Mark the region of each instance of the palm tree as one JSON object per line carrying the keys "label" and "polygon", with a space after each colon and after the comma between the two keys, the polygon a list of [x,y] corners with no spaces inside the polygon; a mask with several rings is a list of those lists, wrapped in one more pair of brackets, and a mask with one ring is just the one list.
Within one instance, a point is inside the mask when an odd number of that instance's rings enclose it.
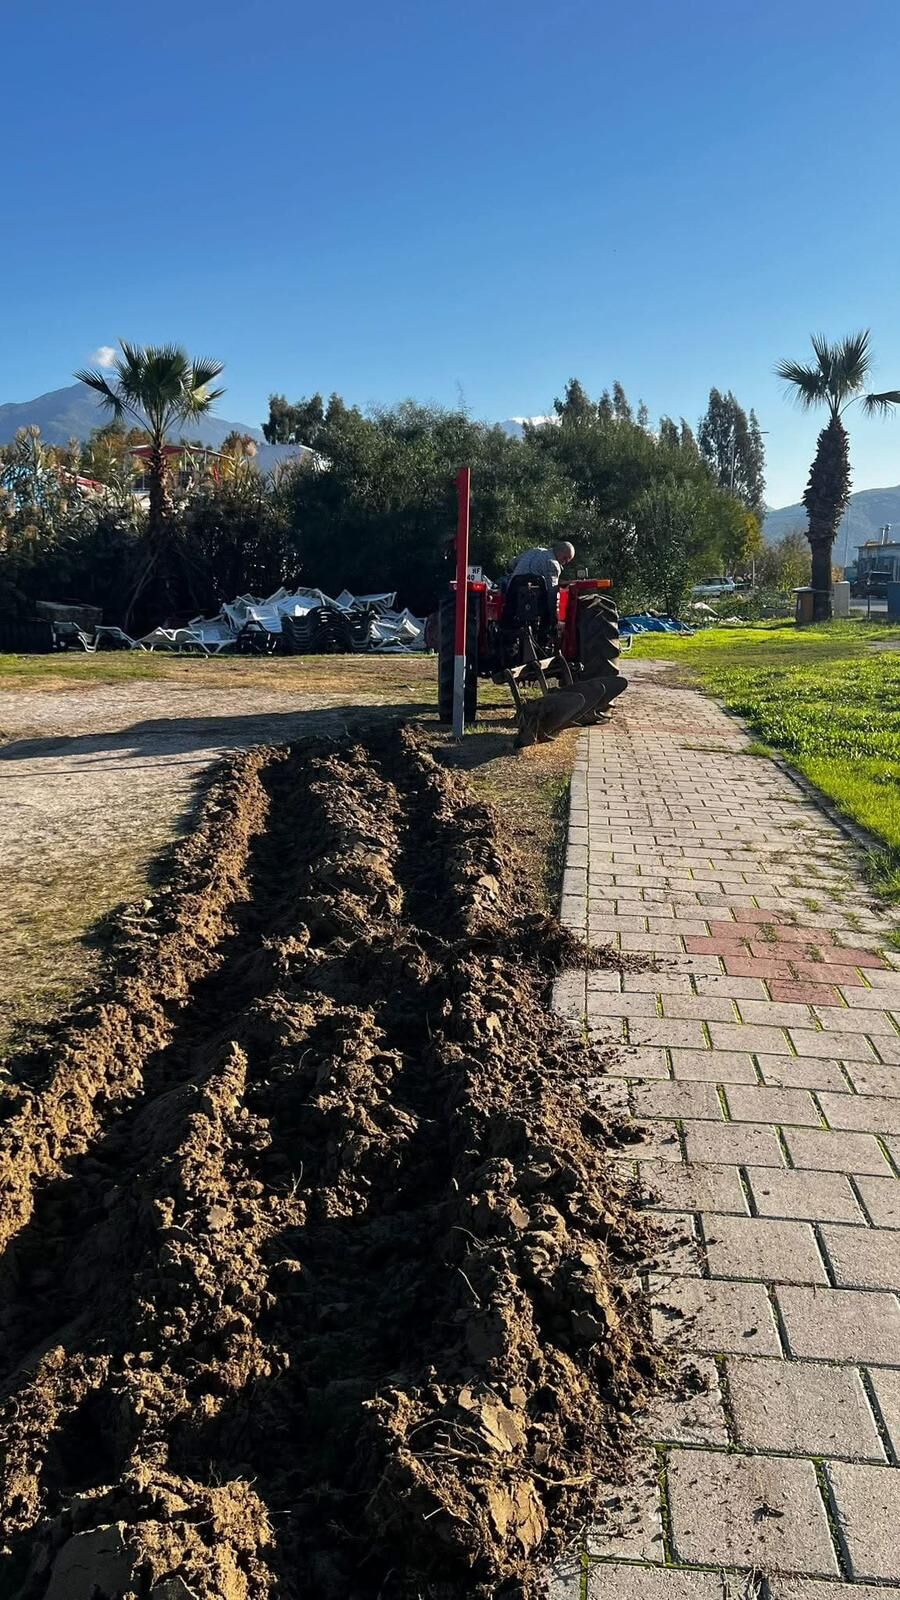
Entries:
{"label": "palm tree", "polygon": [[872,366],[868,329],[830,345],[823,335],[813,335],[811,339],[816,360],[809,364],[788,360],[777,363],[775,374],[785,380],[788,392],[804,410],[822,404],[828,408],[829,420],[820,433],[803,501],[808,517],[808,537],[812,554],[813,616],[816,621],[829,619],[832,613],[831,592],[832,549],[839,523],[849,499],[851,484],[848,435],[842,417],[850,405],[860,400],[866,414],[887,415],[900,401],[900,390],[865,394],[865,385]]}
{"label": "palm tree", "polygon": [[110,376],[102,370],[81,370],[74,376],[99,394],[104,406],[116,421],[130,420],[147,433],[149,445],[147,468],[149,480],[149,500],[147,534],[147,557],[130,602],[126,620],[154,570],[164,556],[167,529],[172,509],[167,486],[168,460],[165,446],[170,432],[179,425],[206,415],[225,390],[208,387],[223,370],[223,363],[209,359],[191,360],[183,349],[174,345],[139,347],[122,342]]}

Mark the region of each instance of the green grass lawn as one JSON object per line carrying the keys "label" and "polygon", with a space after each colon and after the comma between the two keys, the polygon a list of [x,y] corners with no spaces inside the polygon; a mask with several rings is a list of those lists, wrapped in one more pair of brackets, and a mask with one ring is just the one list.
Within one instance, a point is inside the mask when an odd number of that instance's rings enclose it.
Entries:
{"label": "green grass lawn", "polygon": [[[648,635],[635,641],[634,656],[677,661],[702,686],[744,719],[765,745],[782,754],[848,816],[867,828],[886,847],[871,861],[873,884],[895,899],[900,899],[900,628],[852,621],[799,629],[780,623],[743,629],[712,629],[684,639],[671,635]],[[872,648],[893,642],[898,650]]]}

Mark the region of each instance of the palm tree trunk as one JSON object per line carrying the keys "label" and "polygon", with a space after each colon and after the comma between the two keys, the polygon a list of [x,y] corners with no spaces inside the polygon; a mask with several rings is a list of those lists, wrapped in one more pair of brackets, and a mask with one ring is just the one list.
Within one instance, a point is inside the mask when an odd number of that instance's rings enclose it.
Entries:
{"label": "palm tree trunk", "polygon": [[809,535],[812,553],[811,572],[811,585],[813,589],[813,622],[830,620],[833,612],[832,597],[832,555],[834,532],[828,537],[813,541],[812,528]]}
{"label": "palm tree trunk", "polygon": [[167,460],[162,439],[154,439],[148,460],[149,492],[148,525],[148,538],[153,547],[157,549],[165,542],[166,525],[172,509],[167,486]]}
{"label": "palm tree trunk", "polygon": [[808,535],[812,556],[813,620],[818,621],[830,620],[832,614],[832,551],[839,523],[848,502],[851,484],[848,435],[839,417],[833,417],[819,435],[816,453],[803,499],[809,518]]}

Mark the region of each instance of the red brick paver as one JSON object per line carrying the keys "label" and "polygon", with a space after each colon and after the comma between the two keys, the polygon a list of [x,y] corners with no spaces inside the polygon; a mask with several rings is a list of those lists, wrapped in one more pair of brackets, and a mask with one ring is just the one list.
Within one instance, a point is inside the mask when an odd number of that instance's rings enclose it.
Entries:
{"label": "red brick paver", "polygon": [[655,1448],[655,1473],[642,1455],[627,1527],[599,1524],[588,1533],[581,1555],[558,1568],[550,1590],[555,1600],[709,1600],[767,1593],[778,1600],[900,1595],[900,956],[888,941],[893,922],[865,890],[857,845],[782,767],[744,753],[746,732],[702,695],[668,686],[660,663],[635,663],[630,687],[609,723],[584,735],[573,781],[572,844],[563,913],[568,924],[658,961],[655,969],[629,974],[581,973],[559,980],[559,1008],[599,1038],[620,1040],[614,1091],[647,1131],[623,1154],[670,1228],[649,1281],[655,1332],[706,1374],[706,1387],[689,1405],[661,1404],[642,1424],[643,1449]]}

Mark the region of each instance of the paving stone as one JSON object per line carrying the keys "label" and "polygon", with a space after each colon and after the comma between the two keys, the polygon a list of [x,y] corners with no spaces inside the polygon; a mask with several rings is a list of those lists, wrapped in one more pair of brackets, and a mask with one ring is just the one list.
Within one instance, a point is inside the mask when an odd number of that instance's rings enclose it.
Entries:
{"label": "paving stone", "polygon": [[867,979],[873,988],[891,990],[900,1002],[900,972],[886,969],[881,971],[871,971],[867,973]]}
{"label": "paving stone", "polygon": [[823,1028],[827,1031],[874,1036],[882,1033],[892,1038],[897,1038],[896,1031],[887,1010],[867,1009],[863,1011],[851,1008],[822,1007],[818,1017]]}
{"label": "paving stone", "polygon": [[738,1004],[741,1022],[745,1024],[773,1026],[780,1028],[791,1026],[814,1026],[816,1020],[809,1006],[796,1003],[754,1000],[747,1000]]}
{"label": "paving stone", "polygon": [[808,1461],[709,1452],[673,1450],[669,1457],[668,1480],[674,1550],[678,1559],[685,1562],[770,1569],[814,1575],[838,1576],[838,1568],[813,1464]]}
{"label": "paving stone", "polygon": [[840,1129],[868,1131],[873,1133],[900,1134],[900,1100],[879,1096],[846,1093],[838,1094],[825,1092],[819,1098],[827,1119],[833,1128]]}
{"label": "paving stone", "polygon": [[639,1174],[642,1184],[651,1195],[651,1204],[658,1209],[681,1211],[713,1210],[717,1212],[747,1214],[747,1203],[737,1167],[714,1163],[678,1164],[649,1160],[640,1162]]}
{"label": "paving stone", "polygon": [[624,1017],[608,1016],[601,1017],[590,1015],[586,1018],[590,1037],[593,1043],[601,1048],[608,1045],[626,1044],[626,1021]]}
{"label": "paving stone", "polygon": [[666,995],[662,1002],[663,1016],[689,1020],[697,1020],[708,1023],[715,1021],[734,1022],[736,1019],[734,1002],[729,998],[710,995]]}
{"label": "paving stone", "polygon": [[870,1042],[863,1037],[845,1034],[840,1036],[840,1043],[834,1034],[807,1029],[791,1028],[788,1033],[798,1054],[836,1058],[843,1061],[853,1061],[874,1062],[878,1059]]}
{"label": "paving stone", "polygon": [[[893,1586],[877,1586],[824,1582],[771,1575],[767,1578],[768,1600],[842,1600],[889,1600],[900,1600],[900,1589]],[[745,1595],[740,1600],[756,1600],[757,1597]]]}
{"label": "paving stone", "polygon": [[[859,1224],[864,1220],[848,1178],[841,1173],[804,1170],[781,1170],[749,1167],[747,1174],[756,1207],[761,1216],[809,1219],[813,1221],[835,1221]],[[881,1183],[881,1179],[869,1179],[873,1183]]]}
{"label": "paving stone", "polygon": [[886,1458],[858,1371],[853,1367],[826,1366],[822,1363],[789,1362],[730,1357],[727,1362],[728,1390],[739,1443],[750,1448],[806,1455],[852,1457],[882,1462]]}
{"label": "paving stone", "polygon": [[726,1024],[712,1022],[709,1031],[714,1048],[734,1049],[757,1054],[769,1054],[790,1055],[791,1051],[784,1031],[777,1027],[763,1027],[750,1024]]}
{"label": "paving stone", "polygon": [[895,1456],[900,1461],[900,1369],[872,1368],[869,1375],[884,1425],[888,1433]]}
{"label": "paving stone", "polygon": [[629,1083],[624,1078],[604,1075],[600,1075],[586,1082],[585,1091],[592,1104],[624,1120],[628,1119],[631,1114]]}
{"label": "paving stone", "polygon": [[722,996],[738,1000],[766,1000],[766,992],[764,984],[757,978],[742,978],[724,974],[701,975],[696,976],[696,988],[699,995]]}
{"label": "paving stone", "polygon": [[704,1268],[704,1257],[692,1213],[658,1213],[654,1230],[653,1254],[648,1264],[656,1274],[670,1274],[681,1277],[702,1276]]}
{"label": "paving stone", "polygon": [[762,1285],[754,1283],[734,1283],[691,1278],[654,1280],[652,1319],[655,1335],[686,1350],[704,1353],[735,1353],[780,1356],[781,1348],[770,1303]]}
{"label": "paving stone", "polygon": [[850,1064],[847,1070],[857,1092],[864,1095],[878,1095],[892,1097],[900,1096],[900,1070],[895,1066],[888,1064],[873,1065],[854,1062]]}
{"label": "paving stone", "polygon": [[599,1484],[594,1502],[597,1508],[598,1522],[587,1530],[586,1543],[587,1555],[640,1560],[660,1561],[664,1560],[657,1456],[649,1448],[636,1451],[630,1462],[631,1475],[627,1484]]}
{"label": "paving stone", "polygon": [[610,1148],[608,1152],[613,1159],[626,1159],[630,1161],[653,1159],[664,1162],[680,1163],[683,1159],[681,1144],[675,1125],[661,1121],[642,1125],[635,1124],[627,1130],[632,1136],[620,1145]]}
{"label": "paving stone", "polygon": [[593,992],[589,990],[587,994],[587,1012],[589,1019],[594,1019],[607,1017],[626,1018],[640,1016],[657,1017],[656,999],[653,994],[631,994],[611,992]]}
{"label": "paving stone", "polygon": [[760,1058],[761,1071],[766,1085],[813,1089],[823,1089],[835,1092],[847,1092],[848,1084],[841,1067],[837,1061],[811,1057],[779,1056],[768,1056]]}
{"label": "paving stone", "polygon": [[804,1089],[787,1087],[728,1085],[725,1092],[731,1118],[737,1122],[758,1122],[769,1121],[779,1124],[796,1124],[821,1127],[821,1118],[809,1093]]}
{"label": "paving stone", "polygon": [[777,1135],[771,1126],[761,1124],[690,1121],[684,1124],[687,1161],[709,1161],[740,1165],[750,1165],[782,1167],[784,1163]]}
{"label": "paving stone", "polygon": [[681,1080],[722,1083],[756,1083],[758,1080],[751,1056],[732,1051],[689,1050],[675,1049],[671,1053],[674,1077]]}
{"label": "paving stone", "polygon": [[815,1358],[830,1361],[858,1361],[882,1365],[895,1364],[900,1346],[900,1305],[894,1295],[886,1293],[786,1286],[777,1288],[776,1294],[792,1355],[798,1358]]}
{"label": "paving stone", "polygon": [[637,1048],[630,1046],[619,1051],[614,1062],[607,1064],[606,1070],[611,1074],[630,1077],[663,1079],[669,1077],[668,1057],[663,1047],[645,1047]]}
{"label": "paving stone", "polygon": [[773,1000],[821,1006],[842,1004],[841,995],[834,986],[815,982],[786,979],[774,979],[769,986]]}
{"label": "paving stone", "polygon": [[684,1081],[668,1081],[636,1085],[633,1093],[635,1113],[639,1118],[669,1117],[674,1118],[690,1117],[723,1121],[723,1111],[714,1085],[709,1083]]}
{"label": "paving stone", "polygon": [[834,1461],[826,1464],[825,1470],[834,1498],[841,1540],[847,1555],[850,1576],[855,1579],[900,1580],[900,1470]]}
{"label": "paving stone", "polygon": [[624,951],[654,955],[673,955],[681,953],[683,948],[681,939],[671,934],[667,935],[635,932],[624,932],[621,936],[621,947]]}
{"label": "paving stone", "polygon": [[597,969],[589,972],[587,976],[587,990],[588,994],[604,991],[611,992],[620,992],[622,988],[622,975],[614,969]]}
{"label": "paving stone", "polygon": [[709,1047],[701,1022],[664,1018],[649,1019],[637,1018],[628,1025],[630,1042],[639,1045],[652,1045],[701,1049]]}
{"label": "paving stone", "polygon": [[900,1138],[893,1136],[887,1136],[882,1140],[889,1153],[894,1166],[900,1169]]}
{"label": "paving stone", "polygon": [[650,1409],[635,1419],[642,1438],[650,1442],[718,1445],[727,1446],[729,1439],[722,1401],[719,1373],[715,1361],[709,1357],[692,1356],[682,1360],[672,1376],[672,1390],[658,1395]]}
{"label": "paving stone", "polygon": [[710,1272],[713,1278],[759,1279],[770,1282],[827,1284],[828,1278],[810,1225],[804,1221],[703,1214],[702,1223]]}
{"label": "paving stone", "polygon": [[[743,1584],[718,1573],[643,1566],[637,1564],[591,1563],[588,1567],[587,1600],[748,1600],[746,1592],[742,1595]],[[889,1596],[894,1592],[882,1589],[877,1594]]]}
{"label": "paving stone", "polygon": [[900,1228],[900,1181],[894,1177],[876,1177],[862,1175],[855,1177],[855,1182],[872,1222],[876,1228]]}
{"label": "paving stone", "polygon": [[881,985],[873,988],[852,988],[844,998],[846,1006],[853,1010],[870,1010],[881,1011],[886,1009],[895,1013],[900,1009],[900,984],[895,991],[887,990]]}
{"label": "paving stone", "polygon": [[839,1287],[900,1290],[900,1231],[828,1224],[821,1227],[821,1235],[833,1269],[835,1282]]}
{"label": "paving stone", "polygon": [[588,919],[588,937],[591,942],[606,942],[613,936],[626,932],[646,932],[646,919],[640,916],[619,916],[612,914],[594,914],[592,910]]}
{"label": "paving stone", "polygon": [[580,1600],[582,1571],[580,1558],[557,1562],[547,1575],[547,1600]]}
{"label": "paving stone", "polygon": [[622,979],[623,990],[627,993],[640,993],[647,992],[664,996],[668,994],[692,994],[690,975],[684,973],[663,969],[659,971],[624,973]]}
{"label": "paving stone", "polygon": [[875,1137],[869,1134],[789,1127],[785,1127],[783,1135],[792,1160],[796,1167],[884,1176],[890,1169]]}

